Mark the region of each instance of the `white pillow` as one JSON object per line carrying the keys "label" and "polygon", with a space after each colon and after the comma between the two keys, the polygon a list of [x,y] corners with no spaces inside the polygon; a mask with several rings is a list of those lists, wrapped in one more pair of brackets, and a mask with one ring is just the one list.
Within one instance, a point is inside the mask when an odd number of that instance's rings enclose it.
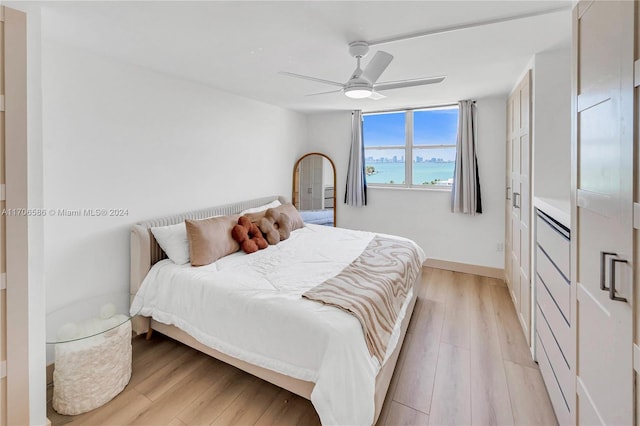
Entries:
{"label": "white pillow", "polygon": [[187,235],[185,223],[183,222],[173,225],[156,227],[152,227],[151,231],[160,246],[171,260],[177,264],[187,264],[190,260],[189,243]]}
{"label": "white pillow", "polygon": [[282,205],[280,201],[276,199],[276,200],[273,201],[269,203],[258,207],[252,208],[247,209],[240,212],[240,215],[250,214],[251,213],[255,213],[268,210],[270,208],[275,208]]}

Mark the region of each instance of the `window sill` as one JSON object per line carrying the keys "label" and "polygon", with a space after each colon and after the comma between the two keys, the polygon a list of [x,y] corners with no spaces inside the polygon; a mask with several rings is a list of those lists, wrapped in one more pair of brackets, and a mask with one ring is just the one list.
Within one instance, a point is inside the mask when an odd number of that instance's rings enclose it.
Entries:
{"label": "window sill", "polygon": [[390,185],[367,184],[367,189],[371,189],[398,190],[422,191],[431,192],[440,192],[451,193],[451,187],[443,187],[421,186],[411,186],[411,187],[395,185],[394,186]]}

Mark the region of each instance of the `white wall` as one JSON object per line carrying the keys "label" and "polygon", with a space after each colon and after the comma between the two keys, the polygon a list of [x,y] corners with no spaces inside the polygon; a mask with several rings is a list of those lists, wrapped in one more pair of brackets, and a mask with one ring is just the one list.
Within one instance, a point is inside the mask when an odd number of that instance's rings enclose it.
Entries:
{"label": "white wall", "polygon": [[359,208],[347,206],[343,202],[350,145],[351,117],[350,111],[316,114],[308,116],[308,144],[298,151],[299,156],[309,151],[323,152],[334,160],[337,170],[337,226],[401,235],[415,240],[425,251],[429,258],[500,268],[504,266],[504,252],[497,252],[497,245],[504,242],[504,201],[506,122],[506,97],[497,97],[477,100],[478,114],[478,158],[482,193],[483,215],[471,216],[450,213],[450,191],[368,188],[368,206]]}
{"label": "white wall", "polygon": [[44,253],[48,311],[82,298],[116,291],[129,293],[129,228],[138,220],[272,194],[291,195],[291,174],[298,147],[305,139],[306,119],[303,115],[99,56],[48,39],[44,25],[43,60],[44,206],[48,209],[128,209],[126,217],[46,217]]}
{"label": "white wall", "polygon": [[533,121],[534,125],[533,134],[533,177],[534,195],[569,200],[570,190],[571,136],[571,49],[559,49],[540,53],[535,55],[535,64],[533,70]]}

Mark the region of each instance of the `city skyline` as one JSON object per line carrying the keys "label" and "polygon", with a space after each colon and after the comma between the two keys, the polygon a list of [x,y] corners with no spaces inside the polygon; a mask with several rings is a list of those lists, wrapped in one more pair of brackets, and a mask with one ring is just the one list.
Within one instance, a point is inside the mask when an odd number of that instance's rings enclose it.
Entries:
{"label": "city skyline", "polygon": [[[456,155],[456,147],[446,147],[442,148],[415,148],[411,150],[411,157],[415,163],[417,156],[426,159],[437,158],[441,158],[445,161],[455,161]],[[372,147],[370,148],[366,147],[364,155],[366,160],[371,158],[375,159],[380,158],[393,158],[395,155],[398,159],[403,158],[408,158],[407,153],[403,146],[397,149],[379,148]]]}
{"label": "city skyline", "polygon": [[[405,161],[404,156],[399,157],[395,155],[391,157],[380,157],[376,158],[372,156],[365,157],[365,163],[404,163]],[[425,158],[420,156],[416,156],[412,163],[445,163],[454,162],[454,160],[446,160],[441,157],[437,157]]]}

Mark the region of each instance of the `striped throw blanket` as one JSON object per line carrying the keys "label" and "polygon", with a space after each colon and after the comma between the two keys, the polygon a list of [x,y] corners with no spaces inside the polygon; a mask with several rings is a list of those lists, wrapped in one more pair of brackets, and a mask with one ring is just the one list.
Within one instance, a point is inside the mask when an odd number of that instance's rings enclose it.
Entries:
{"label": "striped throw blanket", "polygon": [[305,292],[302,297],[339,308],[356,317],[361,323],[369,352],[382,364],[393,329],[403,303],[421,268],[419,254],[411,242],[376,236],[365,249],[362,254],[336,276]]}

